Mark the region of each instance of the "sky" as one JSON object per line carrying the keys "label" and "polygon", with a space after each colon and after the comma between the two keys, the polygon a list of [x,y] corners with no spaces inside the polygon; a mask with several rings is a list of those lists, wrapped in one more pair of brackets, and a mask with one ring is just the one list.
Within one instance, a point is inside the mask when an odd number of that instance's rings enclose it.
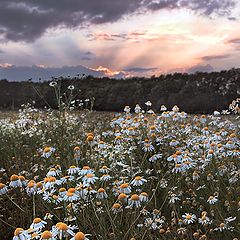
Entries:
{"label": "sky", "polygon": [[148,76],[176,72],[218,71],[240,66],[240,1],[236,0],[103,0],[20,0],[0,0],[0,79],[6,78],[10,80],[25,80],[29,78],[41,78],[46,79],[51,76],[68,75],[74,75],[83,73],[101,77],[106,76],[117,78],[135,76]]}

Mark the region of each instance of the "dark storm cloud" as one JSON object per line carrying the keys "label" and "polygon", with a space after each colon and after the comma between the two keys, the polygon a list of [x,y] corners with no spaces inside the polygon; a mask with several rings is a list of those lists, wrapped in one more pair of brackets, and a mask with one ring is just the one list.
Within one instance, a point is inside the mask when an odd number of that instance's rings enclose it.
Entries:
{"label": "dark storm cloud", "polygon": [[124,68],[123,71],[128,72],[142,73],[152,71],[154,71],[158,69],[154,67],[150,68],[136,67],[132,67],[128,68]]}
{"label": "dark storm cloud", "polygon": [[214,68],[209,64],[205,65],[197,65],[193,66],[190,68],[186,70],[186,72],[191,74],[197,72],[213,72],[214,70]]}
{"label": "dark storm cloud", "polygon": [[3,39],[17,41],[32,41],[40,37],[47,29],[59,27],[63,27],[72,28],[84,26],[87,24],[98,24],[114,22],[129,14],[140,12],[143,10],[153,11],[161,9],[165,9],[188,8],[206,15],[209,15],[214,13],[222,15],[224,14],[228,14],[234,5],[234,0],[174,0],[123,0],[119,1],[111,0],[56,0],[0,0],[0,34],[3,35]]}
{"label": "dark storm cloud", "polygon": [[209,61],[214,60],[223,59],[227,58],[231,56],[230,54],[225,54],[221,55],[213,55],[205,56],[201,57],[201,60],[205,61]]}

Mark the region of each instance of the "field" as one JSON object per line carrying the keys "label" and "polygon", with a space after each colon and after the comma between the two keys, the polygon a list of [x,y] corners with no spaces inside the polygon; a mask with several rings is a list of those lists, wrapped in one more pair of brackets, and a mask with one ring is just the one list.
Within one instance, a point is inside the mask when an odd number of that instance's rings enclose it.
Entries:
{"label": "field", "polygon": [[108,240],[135,240],[160,239],[168,240],[179,239],[198,240],[240,239],[240,195],[239,172],[240,158],[239,121],[236,116],[208,115],[193,116],[180,111],[176,106],[168,111],[163,107],[162,113],[155,114],[150,110],[151,104],[147,101],[144,114],[138,104],[133,110],[126,106],[123,113],[108,113],[88,111],[40,110],[26,104],[21,111],[12,113],[6,112],[1,114],[0,129],[0,220],[1,227],[0,240],[11,239],[17,240],[34,239]]}

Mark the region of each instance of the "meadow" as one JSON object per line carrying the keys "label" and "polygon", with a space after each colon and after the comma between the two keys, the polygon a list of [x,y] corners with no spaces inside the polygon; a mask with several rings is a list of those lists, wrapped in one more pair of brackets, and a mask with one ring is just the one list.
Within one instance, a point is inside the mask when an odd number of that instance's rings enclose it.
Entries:
{"label": "meadow", "polygon": [[[112,113],[94,112],[90,110],[78,111],[66,103],[62,103],[59,96],[59,110],[40,110],[29,104],[23,105],[20,111],[11,114],[3,112],[0,122],[0,221],[1,226],[0,239],[24,240],[29,239],[108,240],[149,240],[164,239],[162,240],[184,239],[188,240],[225,239],[238,240],[240,235],[240,198],[239,169],[240,159],[239,120],[236,115],[229,117],[218,112],[211,115],[189,115],[175,106],[171,110],[162,105],[159,114],[151,111],[152,103],[148,101],[143,107],[138,105],[133,109],[126,105],[122,113]],[[239,113],[239,98],[230,105],[230,109],[222,112],[225,114]],[[73,102],[69,97],[68,102]]]}

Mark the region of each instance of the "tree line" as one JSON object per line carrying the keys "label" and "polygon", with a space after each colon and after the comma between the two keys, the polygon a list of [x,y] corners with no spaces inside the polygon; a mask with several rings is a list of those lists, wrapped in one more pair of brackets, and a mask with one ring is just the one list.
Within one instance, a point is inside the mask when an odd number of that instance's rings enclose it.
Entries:
{"label": "tree line", "polygon": [[153,103],[153,111],[159,111],[161,105],[163,104],[170,109],[176,104],[180,109],[189,113],[211,113],[215,110],[219,110],[227,109],[232,100],[240,96],[240,69],[233,69],[225,71],[207,73],[199,72],[194,74],[178,73],[157,76],[153,76],[149,78],[139,77],[135,77],[124,79],[114,79],[105,77],[101,78],[97,78],[92,76],[78,76],[71,78],[58,77],[54,78],[50,81],[39,82],[26,81],[20,82],[10,82],[5,79],[0,80],[0,109],[13,110],[19,109],[22,104],[35,101],[35,107],[42,108],[46,107],[57,108],[57,101],[55,95],[54,89],[48,85],[51,81],[55,81],[61,85],[61,92],[67,95],[69,84],[74,86],[73,94],[75,99],[79,101],[87,106],[85,99],[95,99],[93,109],[103,111],[122,111],[125,105],[133,107],[137,104],[144,105],[145,102],[149,100]]}

